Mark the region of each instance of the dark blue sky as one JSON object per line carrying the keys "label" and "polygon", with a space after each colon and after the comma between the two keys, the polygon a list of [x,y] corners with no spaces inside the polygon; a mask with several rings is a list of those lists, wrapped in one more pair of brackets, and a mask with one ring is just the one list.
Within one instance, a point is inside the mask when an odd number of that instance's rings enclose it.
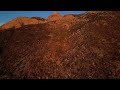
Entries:
{"label": "dark blue sky", "polygon": [[[22,16],[29,17],[36,16],[46,18],[54,12],[55,11],[0,11],[0,25],[1,25],[17,17],[24,17]],[[80,14],[86,12],[84,11],[58,11],[62,14],[60,15],[71,14]]]}

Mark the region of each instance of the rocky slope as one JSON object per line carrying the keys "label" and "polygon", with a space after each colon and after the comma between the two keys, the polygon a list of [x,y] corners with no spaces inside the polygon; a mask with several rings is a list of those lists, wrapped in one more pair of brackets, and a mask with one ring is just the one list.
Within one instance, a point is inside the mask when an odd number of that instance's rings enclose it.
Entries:
{"label": "rocky slope", "polygon": [[120,78],[120,12],[118,11],[90,11],[83,14],[77,15],[68,15],[62,16],[58,14],[58,12],[53,13],[53,15],[49,16],[45,23],[41,23],[32,25],[24,25],[19,28],[10,28],[6,30],[1,30],[0,33],[0,78],[3,79],[24,79],[22,78],[29,79],[107,79]]}

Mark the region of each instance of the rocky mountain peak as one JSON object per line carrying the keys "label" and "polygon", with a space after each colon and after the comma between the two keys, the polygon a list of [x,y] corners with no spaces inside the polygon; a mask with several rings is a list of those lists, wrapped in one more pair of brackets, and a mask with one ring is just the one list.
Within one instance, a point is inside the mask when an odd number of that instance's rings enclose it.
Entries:
{"label": "rocky mountain peak", "polygon": [[58,11],[54,11],[56,12],[53,12],[52,16],[61,16],[61,15]]}
{"label": "rocky mountain peak", "polygon": [[61,14],[57,11],[54,11],[56,12],[52,12],[54,13],[48,17],[48,21],[52,21],[61,19],[62,18]]}

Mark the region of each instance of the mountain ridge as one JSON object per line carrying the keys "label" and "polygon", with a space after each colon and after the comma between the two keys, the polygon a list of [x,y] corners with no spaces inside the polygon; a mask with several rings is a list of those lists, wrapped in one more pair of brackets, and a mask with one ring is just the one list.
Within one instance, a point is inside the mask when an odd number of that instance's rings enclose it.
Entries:
{"label": "mountain ridge", "polygon": [[70,19],[74,18],[74,15],[72,14],[68,15],[70,14],[66,15],[63,16],[61,15],[60,14],[58,11],[54,11],[56,12],[53,12],[53,14],[49,16],[48,17],[47,19],[39,17],[34,17],[36,16],[32,17],[19,17],[12,19],[14,20],[9,21],[1,26],[0,25],[1,29],[7,29],[15,27],[15,28],[19,28],[23,25],[39,24],[43,23],[47,23],[48,22],[62,20],[66,19]]}

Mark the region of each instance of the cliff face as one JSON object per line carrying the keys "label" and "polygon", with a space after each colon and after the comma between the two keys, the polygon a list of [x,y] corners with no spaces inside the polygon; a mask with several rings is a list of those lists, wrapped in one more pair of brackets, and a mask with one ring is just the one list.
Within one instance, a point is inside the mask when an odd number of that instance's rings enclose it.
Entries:
{"label": "cliff face", "polygon": [[[6,78],[10,79],[12,78],[19,79],[23,78],[30,79],[56,79],[70,79],[103,79],[120,78],[120,22],[120,12],[114,11],[93,11],[89,12],[84,13],[86,14],[74,15],[68,15],[62,16],[57,14],[59,13],[51,15],[57,17],[57,19],[46,20],[46,22],[32,25],[24,25],[17,29],[13,28],[5,30],[1,30],[0,33],[0,78]],[[49,18],[54,18],[50,16]]]}

